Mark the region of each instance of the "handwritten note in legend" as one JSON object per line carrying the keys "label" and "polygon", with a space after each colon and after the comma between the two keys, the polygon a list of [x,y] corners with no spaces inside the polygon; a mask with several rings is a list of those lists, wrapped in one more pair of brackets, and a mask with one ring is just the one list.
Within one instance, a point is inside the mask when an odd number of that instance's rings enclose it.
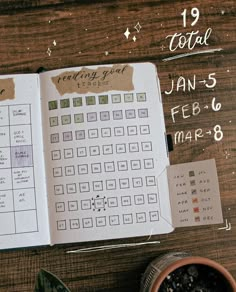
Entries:
{"label": "handwritten note in legend", "polygon": [[223,222],[222,216],[220,196],[215,159],[201,161],[175,165],[168,167],[168,176],[170,192],[170,196],[173,220],[175,227],[191,226],[198,225],[214,224]]}

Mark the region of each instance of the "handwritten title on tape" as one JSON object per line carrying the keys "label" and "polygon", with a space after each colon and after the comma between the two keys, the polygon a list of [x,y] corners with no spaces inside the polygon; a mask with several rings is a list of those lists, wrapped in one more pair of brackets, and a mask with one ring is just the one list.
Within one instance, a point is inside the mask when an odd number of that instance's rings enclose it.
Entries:
{"label": "handwritten title on tape", "polygon": [[133,80],[133,67],[129,65],[125,65],[117,64],[118,65],[100,67],[96,69],[91,69],[85,67],[78,71],[66,71],[62,73],[57,76],[52,77],[52,81],[61,96],[67,93],[79,93],[84,94],[89,92],[94,93],[100,93],[106,91],[119,90],[126,91],[130,91],[134,89]]}

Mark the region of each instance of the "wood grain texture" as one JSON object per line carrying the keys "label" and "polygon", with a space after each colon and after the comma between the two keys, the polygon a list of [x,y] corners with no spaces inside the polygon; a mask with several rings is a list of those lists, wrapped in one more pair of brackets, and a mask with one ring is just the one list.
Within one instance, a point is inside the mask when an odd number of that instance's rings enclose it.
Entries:
{"label": "wood grain texture", "polygon": [[[5,251],[0,251],[0,291],[19,292],[33,291],[36,274],[41,267],[54,273],[64,281],[72,291],[127,292],[139,291],[140,277],[150,261],[161,254],[174,251],[185,251],[197,255],[208,257],[222,264],[236,277],[236,106],[235,98],[236,94],[236,4],[234,0],[218,1],[149,1],[145,0],[81,1],[40,0],[36,1],[5,0],[0,2],[0,74],[36,72],[40,65],[50,69],[84,65],[113,63],[150,61],[157,65],[161,85],[167,132],[173,135],[180,129],[185,131],[201,128],[205,131],[217,124],[221,125],[224,135],[223,141],[215,142],[212,136],[206,136],[196,141],[174,144],[174,151],[170,153],[171,164],[215,158],[218,172],[224,217],[233,225],[231,231],[219,230],[219,225],[190,228],[180,228],[168,235],[152,236],[150,240],[161,240],[159,245],[130,248],[79,255],[65,254],[66,250],[114,243],[128,243],[144,241],[148,238],[137,238],[109,241]],[[210,26],[213,30],[209,43],[209,49],[223,48],[222,51],[211,54],[199,55],[166,62],[162,59],[178,54],[187,52],[187,50],[169,51],[166,36],[173,33],[190,31],[189,27],[183,30],[181,11],[197,6],[201,13],[199,22],[193,29],[203,32]],[[191,78],[195,74],[201,79],[205,79],[212,72],[216,72],[217,84],[213,92],[201,86],[193,92],[176,92],[169,96],[164,93],[170,88],[170,76],[183,76]],[[219,112],[205,111],[197,116],[185,119],[178,117],[174,124],[171,117],[171,108],[178,105],[190,104],[196,101],[210,106],[213,95],[222,103],[222,108]],[[128,26],[132,34],[127,41],[123,34]],[[133,28],[139,20],[142,27],[138,34]],[[135,34],[137,42],[131,41]],[[46,54],[49,47],[52,55]],[[55,39],[56,46],[52,45]]]}

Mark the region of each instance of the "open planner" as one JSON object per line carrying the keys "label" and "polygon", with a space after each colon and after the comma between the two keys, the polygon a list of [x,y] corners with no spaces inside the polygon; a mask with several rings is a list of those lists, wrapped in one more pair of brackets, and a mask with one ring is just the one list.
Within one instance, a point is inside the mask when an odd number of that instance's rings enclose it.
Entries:
{"label": "open planner", "polygon": [[[222,223],[222,217],[219,200],[215,203],[211,200],[212,209],[208,209],[205,217],[202,205],[210,203],[202,200],[197,195],[208,197],[213,188],[205,185],[215,183],[214,195],[218,191],[217,177],[208,179],[205,170],[215,162],[211,159],[207,165],[197,166],[197,169],[181,166],[181,174],[175,170],[168,174],[169,163],[160,87],[155,65],[148,63],[102,65],[61,69],[35,74],[6,75],[0,77],[0,249],[73,242],[78,242],[159,234],[171,232],[178,224],[173,224],[177,221],[190,225],[208,224],[211,220]],[[203,183],[207,194],[200,194],[201,188],[197,188],[192,181],[197,179]],[[171,202],[169,189],[175,194],[174,207]],[[185,195],[191,197],[186,203]],[[170,176],[173,183],[167,182]]]}

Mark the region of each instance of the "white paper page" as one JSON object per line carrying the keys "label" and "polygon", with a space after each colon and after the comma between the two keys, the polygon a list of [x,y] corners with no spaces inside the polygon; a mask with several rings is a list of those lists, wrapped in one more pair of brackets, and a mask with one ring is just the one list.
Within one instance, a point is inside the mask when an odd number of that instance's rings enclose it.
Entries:
{"label": "white paper page", "polygon": [[50,244],[45,177],[42,140],[39,82],[37,74],[29,74],[27,75],[9,75],[0,77],[0,110],[0,249],[32,246]]}
{"label": "white paper page", "polygon": [[181,164],[172,165],[167,168],[172,212],[173,223],[175,227],[194,226],[216,224],[223,222],[220,194],[219,185],[217,174],[216,164],[214,159],[192,162]]}
{"label": "white paper page", "polygon": [[[102,91],[107,86],[113,90],[116,85],[116,74],[102,80],[100,70],[96,77],[90,72],[87,76],[83,68],[72,68],[47,72],[40,75],[42,102],[44,116],[43,120],[46,166],[47,171],[51,234],[52,242],[57,243],[81,241],[87,241],[167,233],[173,230],[171,223],[171,216],[167,180],[160,180],[165,184],[159,185],[157,178],[163,174],[169,162],[166,149],[164,120],[155,65],[149,63],[142,64],[129,64],[132,74],[126,77],[126,72],[122,73],[124,78],[123,86],[129,89],[129,77],[134,86],[133,90],[114,90]],[[65,86],[62,90],[71,92],[60,95],[51,78],[63,73],[68,77],[59,77],[55,79],[58,84]],[[87,93],[73,92],[78,85],[82,91],[92,84],[93,88]],[[95,71],[100,66],[90,66],[88,70]],[[104,70],[110,71],[113,65],[106,65]],[[88,80],[89,74],[94,77],[93,83]],[[70,77],[69,71],[74,71],[74,77]],[[90,91],[100,91],[95,93]]]}

